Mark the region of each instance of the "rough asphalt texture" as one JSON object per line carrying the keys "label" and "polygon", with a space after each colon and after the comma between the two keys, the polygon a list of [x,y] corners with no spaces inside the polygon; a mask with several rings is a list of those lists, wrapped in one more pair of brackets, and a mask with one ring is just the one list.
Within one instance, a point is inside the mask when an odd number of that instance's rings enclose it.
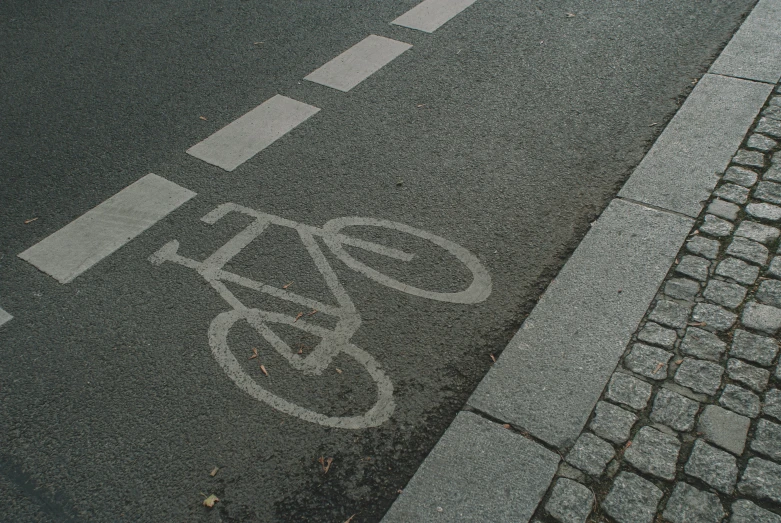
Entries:
{"label": "rough asphalt texture", "polygon": [[[677,108],[695,79],[702,75],[754,3],[749,0],[718,4],[672,1],[623,4],[571,1],[554,6],[480,1],[430,36],[387,24],[417,2],[312,4],[229,0],[217,2],[50,5],[13,1],[0,6],[3,184],[0,193],[0,305],[15,317],[0,330],[0,493],[4,520],[267,521],[378,521],[447,426],[549,281]],[[391,420],[379,428],[353,432],[324,428],[277,413],[240,392],[217,367],[206,340],[209,322],[227,307],[190,269],[150,265],[146,258],[169,239],[179,239],[186,255],[202,260],[246,223],[235,217],[208,228],[198,219],[226,200],[316,226],[338,216],[374,216],[406,223],[455,241],[475,253],[490,270],[494,290],[488,301],[472,307],[422,300],[378,286],[330,259],[365,321],[352,343],[371,352],[394,383],[397,408]],[[15,256],[148,172],[155,173],[199,193],[196,199],[65,287]],[[186,149],[278,92],[322,108],[323,112],[229,175],[183,154]],[[261,352],[270,375],[264,384],[278,393],[331,413],[359,412],[371,402],[372,383],[346,360],[335,363],[344,372],[304,381],[270,352]],[[347,94],[303,82],[303,77],[370,33],[409,42],[415,47]],[[280,229],[235,260],[233,269],[280,286],[292,281],[302,293],[327,296],[299,241]],[[382,269],[434,290],[458,288],[464,272],[427,246],[390,236],[386,241],[421,252],[422,263],[406,270],[390,265]],[[246,329],[232,343],[247,354],[260,342]],[[222,498],[212,512],[201,507],[202,493]],[[284,333],[293,342],[312,343],[293,331]],[[335,458],[326,475],[317,458]]]}
{"label": "rough asphalt texture", "polygon": [[650,523],[659,519],[676,523],[781,522],[781,367],[778,363],[781,318],[781,151],[781,86],[777,87],[723,176],[639,328],[585,430],[565,456],[556,479],[536,514],[538,522],[613,521],[620,523]]}

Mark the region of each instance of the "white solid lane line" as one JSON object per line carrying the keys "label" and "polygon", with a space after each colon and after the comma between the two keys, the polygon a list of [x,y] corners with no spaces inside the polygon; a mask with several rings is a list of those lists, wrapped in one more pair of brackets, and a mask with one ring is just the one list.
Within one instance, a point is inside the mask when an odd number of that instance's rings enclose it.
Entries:
{"label": "white solid lane line", "polygon": [[13,319],[13,316],[1,308],[0,309],[0,326],[1,326],[6,323],[12,319]]}
{"label": "white solid lane line", "polygon": [[276,95],[265,102],[187,150],[188,154],[227,171],[232,171],[297,126],[318,112],[319,108],[280,95]]}
{"label": "white solid lane line", "polygon": [[473,4],[476,0],[426,0],[405,13],[390,23],[430,33],[436,30],[469,6]]}
{"label": "white solid lane line", "polygon": [[308,75],[304,79],[342,91],[347,92],[407,50],[413,45],[375,35],[371,35],[366,38],[335,58]]}
{"label": "white solid lane line", "polygon": [[114,252],[197,194],[154,174],[148,174],[19,255],[23,259],[63,283],[68,283],[100,261]]}

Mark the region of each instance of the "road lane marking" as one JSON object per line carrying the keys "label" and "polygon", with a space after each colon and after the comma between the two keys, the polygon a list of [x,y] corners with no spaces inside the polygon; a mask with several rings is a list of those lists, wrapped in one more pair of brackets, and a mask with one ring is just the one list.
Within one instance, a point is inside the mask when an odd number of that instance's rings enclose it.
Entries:
{"label": "road lane marking", "polygon": [[19,255],[24,260],[63,283],[68,283],[100,261],[114,252],[197,194],[154,174],[148,174]]}
{"label": "road lane marking", "polygon": [[436,30],[469,6],[473,4],[476,0],[426,0],[424,1],[391,22],[392,24],[431,33]]}
{"label": "road lane marking", "polygon": [[188,154],[227,171],[232,171],[296,127],[318,112],[319,108],[280,95],[276,95],[260,105],[187,150]]}
{"label": "road lane marking", "polygon": [[13,316],[1,308],[0,309],[0,326],[1,326],[6,323],[12,319],[13,319]]}
{"label": "road lane marking", "polygon": [[407,50],[413,45],[374,35],[370,35],[363,40],[308,75],[304,79],[310,81],[345,92],[349,91],[354,87]]}

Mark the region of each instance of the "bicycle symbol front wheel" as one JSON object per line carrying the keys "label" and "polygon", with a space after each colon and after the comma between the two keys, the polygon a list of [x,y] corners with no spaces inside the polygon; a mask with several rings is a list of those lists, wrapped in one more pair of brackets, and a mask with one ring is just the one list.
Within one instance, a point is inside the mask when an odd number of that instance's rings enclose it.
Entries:
{"label": "bicycle symbol front wheel", "polygon": [[393,397],[393,385],[370,354],[350,343],[345,343],[340,347],[340,351],[356,360],[368,373],[377,385],[377,400],[370,410],[359,416],[334,417],[315,412],[290,402],[262,388],[241,366],[228,345],[228,334],[233,325],[240,320],[245,320],[251,325],[269,320],[262,311],[255,309],[235,309],[219,314],[212,322],[209,329],[209,340],[214,358],[233,382],[242,390],[254,398],[269,405],[275,409],[306,421],[330,427],[348,429],[360,429],[378,426],[390,418],[395,408]]}

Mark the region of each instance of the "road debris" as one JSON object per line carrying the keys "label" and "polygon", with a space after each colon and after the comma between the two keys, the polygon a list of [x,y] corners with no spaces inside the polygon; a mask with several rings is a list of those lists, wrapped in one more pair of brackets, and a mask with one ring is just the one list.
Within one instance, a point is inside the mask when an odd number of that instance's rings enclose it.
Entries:
{"label": "road debris", "polygon": [[254,348],[252,349],[253,355],[249,357],[250,360],[258,357],[258,349],[256,348]]}
{"label": "road debris", "polygon": [[304,313],[303,312],[299,312],[294,321],[294,323],[298,321],[302,316],[303,318]]}
{"label": "road debris", "polygon": [[215,503],[219,502],[219,498],[213,494],[209,496],[203,501],[203,505],[209,508],[213,507]]}
{"label": "road debris", "polygon": [[333,458],[329,457],[330,458],[325,458],[321,456],[318,460],[318,461],[321,465],[323,469],[323,474],[327,474],[333,461]]}
{"label": "road debris", "polygon": [[265,376],[269,376],[269,374],[266,369],[264,365],[261,364],[260,367],[260,369]]}
{"label": "road debris", "polygon": [[294,282],[292,281],[288,283],[287,284],[282,286],[282,289],[288,289]]}
{"label": "road debris", "polygon": [[217,473],[219,469],[220,468],[215,466],[211,472],[210,471],[210,476],[212,477],[216,476]]}
{"label": "road debris", "polygon": [[39,217],[35,217],[35,218],[25,220],[24,223],[24,224],[28,224],[33,222],[39,219],[37,218]]}

